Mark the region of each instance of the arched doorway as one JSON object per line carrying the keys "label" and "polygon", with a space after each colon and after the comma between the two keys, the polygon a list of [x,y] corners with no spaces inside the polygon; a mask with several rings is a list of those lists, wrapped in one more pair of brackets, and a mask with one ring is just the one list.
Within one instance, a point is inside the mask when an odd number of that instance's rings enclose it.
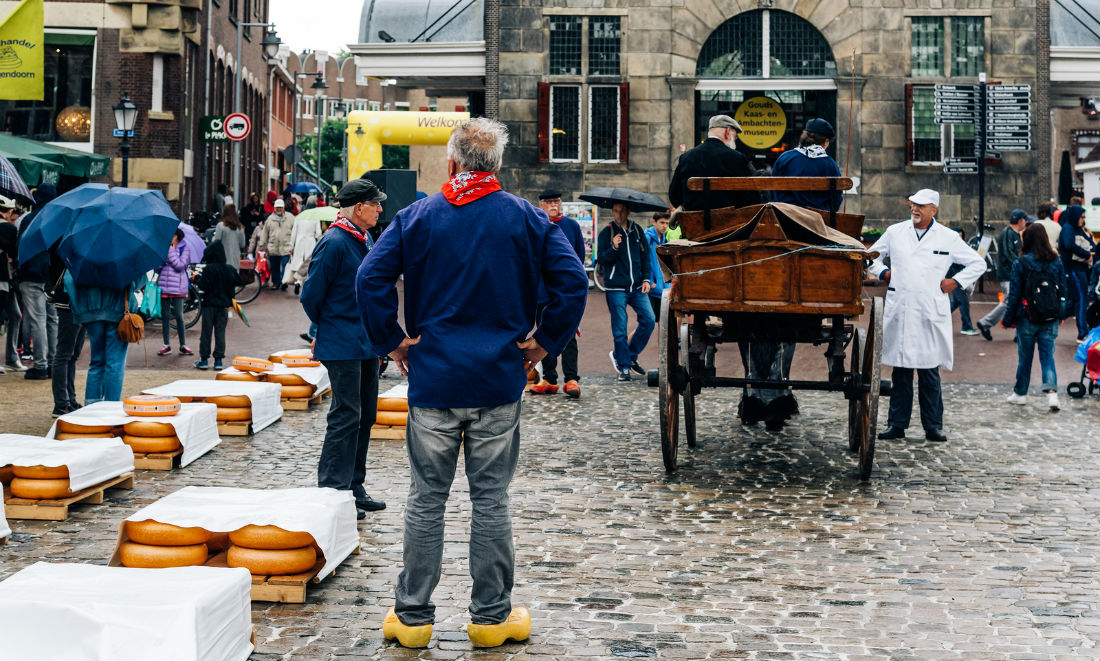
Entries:
{"label": "arched doorway", "polygon": [[[752,159],[757,170],[769,167],[782,152],[797,145],[798,138],[806,121],[813,117],[823,117],[836,127],[836,64],[831,47],[814,25],[793,13],[777,10],[761,9],[742,13],[727,20],[710,34],[697,57],[695,101],[695,132],[698,140],[705,139],[708,119],[717,113],[737,117],[745,130],[738,142],[738,149]],[[835,140],[828,150],[835,159]]]}

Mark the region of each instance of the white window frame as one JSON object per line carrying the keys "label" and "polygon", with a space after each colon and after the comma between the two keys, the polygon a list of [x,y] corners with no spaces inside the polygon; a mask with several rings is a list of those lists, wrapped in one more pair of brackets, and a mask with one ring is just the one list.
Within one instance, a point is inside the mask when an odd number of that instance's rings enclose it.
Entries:
{"label": "white window frame", "polygon": [[[940,137],[941,153],[940,160],[928,161],[910,161],[907,165],[916,166],[942,166],[947,158],[953,158],[957,156],[954,153],[954,125],[950,124],[940,124]],[[922,83],[918,84],[914,83],[912,88],[915,90],[919,88],[932,89],[935,83],[926,84]],[[911,132],[915,124],[914,118],[912,114],[914,110],[913,106],[910,106],[909,110],[910,116],[909,124]],[[965,154],[961,157],[970,157],[975,156],[972,154]],[[906,140],[913,139],[911,135],[907,135]]]}
{"label": "white window frame", "polygon": [[163,112],[165,61],[163,54],[154,54],[152,64],[151,99],[150,112]]}
{"label": "white window frame", "polygon": [[359,108],[363,110],[377,111],[381,111],[382,107],[382,103],[379,101],[375,101],[371,100],[366,102],[367,106],[366,108]]}
{"label": "white window frame", "polygon": [[[587,86],[588,90],[587,155],[587,162],[593,164],[613,164],[622,163],[618,155],[621,151],[621,145],[622,137],[621,133],[622,115],[621,100],[618,85],[601,85],[593,84]],[[594,115],[593,106],[594,90],[598,88],[609,88],[615,90],[615,111],[616,157],[612,159],[596,159],[592,158],[593,119]]]}
{"label": "white window frame", "polygon": [[582,104],[584,93],[583,84],[552,84],[550,86],[549,113],[549,126],[551,133],[555,125],[554,114],[554,100],[555,90],[560,87],[577,88],[577,124],[576,128],[577,152],[577,158],[555,158],[554,153],[554,142],[553,135],[549,136],[550,162],[569,163],[582,163],[582,137],[581,130],[583,125]]}

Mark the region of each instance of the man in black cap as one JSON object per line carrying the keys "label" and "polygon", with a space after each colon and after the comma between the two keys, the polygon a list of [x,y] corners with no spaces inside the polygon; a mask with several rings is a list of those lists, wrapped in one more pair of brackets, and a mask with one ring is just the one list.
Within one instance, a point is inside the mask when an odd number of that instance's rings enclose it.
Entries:
{"label": "man in black cap", "polygon": [[687,181],[693,177],[753,177],[755,173],[749,159],[735,149],[736,139],[741,130],[739,123],[728,115],[715,115],[709,119],[707,140],[680,156],[671,181],[668,193],[672,205],[687,210],[702,210],[705,204],[712,208],[748,206],[763,203],[760,194],[754,191],[734,191],[712,192],[706,198],[702,191],[695,192],[687,190]]}
{"label": "man in black cap", "polygon": [[327,429],[318,465],[318,486],[352,491],[359,519],[365,518],[365,512],[385,509],[385,503],[373,499],[365,492],[366,461],[371,429],[375,421],[378,391],[378,358],[362,325],[355,295],[356,271],[373,245],[368,230],[376,225],[386,196],[370,179],[358,179],[347,183],[336,196],[340,206],[339,216],[317,244],[310,260],[308,276],[301,293],[300,302],[311,321],[317,325],[313,355],[326,366],[331,381],[332,401],[327,418]]}
{"label": "man in black cap", "polygon": [[[840,170],[835,160],[825,152],[836,133],[830,123],[820,118],[813,118],[807,121],[799,140],[799,146],[780,155],[773,167],[773,176],[800,177],[840,177]],[[773,196],[774,201],[788,203],[806,207],[832,211],[838,211],[841,205],[841,191],[774,191]]]}
{"label": "man in black cap", "polygon": [[[562,202],[560,192],[554,189],[545,189],[538,196],[538,207],[546,213],[549,221],[561,230],[583,264],[585,256],[585,244],[578,221],[571,217],[564,216],[562,212]],[[561,392],[573,398],[579,398],[581,394],[578,370],[578,342],[575,334],[565,347],[561,356],[563,376],[565,381]],[[531,387],[531,392],[535,394],[554,394],[558,393],[557,376],[557,356],[548,354],[541,362],[542,370],[542,379]],[[538,298],[540,308],[549,301],[547,293],[543,290]]]}

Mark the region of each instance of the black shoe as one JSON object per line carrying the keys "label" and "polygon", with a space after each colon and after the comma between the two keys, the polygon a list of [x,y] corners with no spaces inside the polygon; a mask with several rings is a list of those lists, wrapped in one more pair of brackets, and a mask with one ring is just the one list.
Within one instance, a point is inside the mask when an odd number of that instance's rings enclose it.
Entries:
{"label": "black shoe", "polygon": [[51,413],[52,416],[58,416],[65,415],[73,410],[66,407],[55,407]]}
{"label": "black shoe", "polygon": [[381,501],[372,499],[370,496],[365,496],[364,498],[355,500],[355,504],[358,509],[369,512],[378,511],[386,509],[386,504]]}
{"label": "black shoe", "polygon": [[366,511],[362,510],[363,509],[356,508],[356,512],[357,520],[362,520],[366,518]]}
{"label": "black shoe", "polygon": [[279,288],[281,291],[285,291],[288,289],[288,285],[287,283],[283,283]]}
{"label": "black shoe", "polygon": [[617,379],[620,382],[627,382],[631,381],[631,376],[629,370],[620,370]]}
{"label": "black shoe", "polygon": [[782,412],[785,420],[787,420],[794,416],[799,414],[799,409],[798,404],[793,394],[789,393],[777,398],[777,401],[782,402]]}
{"label": "black shoe", "polygon": [[925,431],[925,438],[930,441],[937,442],[946,442],[948,439],[944,433],[940,430],[927,428]]}
{"label": "black shoe", "polygon": [[295,283],[294,288],[294,294],[296,295],[300,295],[301,287],[300,283]]}
{"label": "black shoe", "polygon": [[764,408],[764,416],[765,426],[768,431],[778,431],[782,429],[787,418],[787,403],[784,397],[779,397],[768,403]]}
{"label": "black shoe", "polygon": [[881,440],[892,440],[905,438],[905,430],[897,427],[889,426],[877,436]]}
{"label": "black shoe", "polygon": [[645,376],[646,372],[639,364],[635,359],[631,364],[630,369],[636,373]]}
{"label": "black shoe", "polygon": [[28,380],[46,380],[50,378],[47,370],[36,368],[32,368],[25,373],[24,378]]}
{"label": "black shoe", "polygon": [[307,342],[311,343],[314,341],[314,337],[311,336],[307,333],[303,333],[299,335],[300,339],[301,339]]}
{"label": "black shoe", "polygon": [[990,328],[978,322],[977,328],[984,339],[985,338],[988,342],[993,340],[990,330]]}
{"label": "black shoe", "polygon": [[762,400],[757,397],[749,395],[744,395],[741,400],[738,407],[738,415],[744,425],[752,425],[765,419],[765,406]]}

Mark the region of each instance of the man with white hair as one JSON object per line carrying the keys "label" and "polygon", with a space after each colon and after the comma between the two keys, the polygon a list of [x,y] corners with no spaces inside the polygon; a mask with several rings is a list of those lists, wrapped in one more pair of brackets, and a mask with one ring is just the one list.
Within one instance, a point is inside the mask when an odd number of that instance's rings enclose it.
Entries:
{"label": "man with white hair", "polygon": [[674,207],[681,207],[685,210],[702,210],[706,204],[712,209],[732,206],[740,207],[763,203],[760,194],[754,191],[721,191],[708,193],[687,190],[687,181],[693,177],[753,177],[755,172],[749,159],[736,149],[736,139],[742,128],[736,120],[727,115],[714,115],[708,122],[708,137],[698,145],[682,154],[679,158],[669,186],[669,199]]}
{"label": "man with white hair", "polygon": [[[939,195],[935,190],[921,189],[908,198],[911,220],[893,224],[869,250],[880,253],[868,271],[888,284],[884,310],[883,363],[892,366],[892,389],[886,430],[879,434],[880,439],[903,439],[912,414],[913,372],[918,372],[921,419],[927,441],[944,442],[947,438],[943,431],[943,412],[939,368],[951,369],[953,365],[953,345],[950,294],[955,288],[971,286],[985,272],[985,263],[981,256],[967,245],[955,231],[937,222]],[[945,274],[955,262],[965,267],[949,279]]]}
{"label": "man with white hair", "polygon": [[[584,310],[588,280],[578,255],[546,214],[523,199],[502,191],[498,178],[508,131],[499,121],[477,117],[455,127],[448,145],[448,176],[441,193],[417,201],[397,214],[359,268],[356,285],[361,317],[377,353],[389,355],[409,379],[407,439],[411,484],[404,517],[404,566],[396,587],[396,603],[383,622],[383,635],[407,647],[423,647],[429,644],[436,609],[430,598],[441,576],[446,503],[462,449],[472,506],[469,560],[473,583],[468,634],[475,647],[489,647],[530,636],[530,615],[524,607],[511,608],[514,556],[508,489],[518,461],[520,403],[529,367],[548,355],[559,355],[575,333]],[[398,323],[397,279],[404,275],[404,330]],[[547,299],[538,317],[540,284]]]}

